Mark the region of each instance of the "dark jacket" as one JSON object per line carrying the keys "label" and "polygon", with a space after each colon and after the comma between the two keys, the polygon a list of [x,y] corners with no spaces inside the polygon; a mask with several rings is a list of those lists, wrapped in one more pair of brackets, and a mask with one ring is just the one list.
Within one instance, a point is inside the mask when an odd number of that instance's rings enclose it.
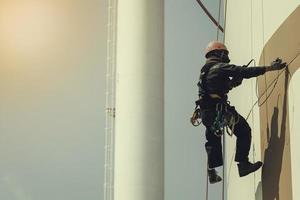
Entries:
{"label": "dark jacket", "polygon": [[[247,79],[261,75],[266,72],[266,67],[252,67],[238,66],[231,64],[221,62],[217,60],[212,59],[208,59],[206,63],[202,68],[198,84],[199,90],[199,97],[203,104],[207,104],[209,100],[211,105],[215,101],[209,97],[209,94],[217,94],[221,97],[223,101],[227,101],[227,94],[232,88],[237,86],[241,83],[243,79]],[[201,104],[200,107],[204,107]]]}

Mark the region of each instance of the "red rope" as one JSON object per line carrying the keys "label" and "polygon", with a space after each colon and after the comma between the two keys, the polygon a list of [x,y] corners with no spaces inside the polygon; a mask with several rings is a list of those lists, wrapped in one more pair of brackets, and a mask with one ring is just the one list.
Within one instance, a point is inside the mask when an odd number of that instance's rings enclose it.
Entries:
{"label": "red rope", "polygon": [[199,4],[203,10],[206,14],[211,20],[218,28],[220,31],[224,32],[224,29],[223,28],[211,14],[207,9],[203,3],[202,4],[201,0],[196,0]]}

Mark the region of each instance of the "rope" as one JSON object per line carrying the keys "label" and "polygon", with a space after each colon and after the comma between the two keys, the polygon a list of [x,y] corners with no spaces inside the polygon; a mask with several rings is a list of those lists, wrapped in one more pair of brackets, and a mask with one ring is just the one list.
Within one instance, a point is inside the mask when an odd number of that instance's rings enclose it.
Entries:
{"label": "rope", "polygon": [[224,16],[224,26],[223,24],[224,28],[223,41],[223,43],[225,43],[226,31],[225,32],[226,28],[227,12],[227,4],[228,0],[224,0],[225,2],[225,9],[224,13],[225,11]]}
{"label": "rope", "polygon": [[224,31],[223,27],[219,25],[217,21],[215,19],[207,9],[204,4],[203,4],[201,0],[196,0],[205,13],[210,19],[220,30],[220,31],[224,32]]}
{"label": "rope", "polygon": [[[225,135],[223,132],[223,174],[222,189],[222,200],[226,199],[225,198],[225,182],[226,178],[225,180],[226,174],[226,166],[225,168],[226,164],[226,160],[225,157],[226,159],[225,146]],[[224,133],[224,128],[223,131]]]}
{"label": "rope", "polygon": [[208,200],[208,180],[209,178],[208,175],[209,177],[208,172],[208,166],[209,168],[208,163],[207,161],[207,171],[206,169],[207,174],[206,187],[206,200]]}
{"label": "rope", "polygon": [[[224,33],[223,36],[223,44],[225,40],[225,28],[226,24],[227,6],[227,0],[224,1],[226,1],[225,6],[225,11],[224,16],[225,14],[224,21],[224,29],[222,28],[220,24],[221,12],[221,6],[222,0],[219,0],[219,8],[218,17],[218,21],[215,20],[210,14],[205,7],[201,1],[202,0],[197,0],[197,1],[204,11],[207,14],[217,27],[217,42],[219,39],[219,31],[221,31]],[[222,196],[222,200],[225,200],[225,163],[224,161],[223,167],[223,171]],[[206,200],[208,200],[209,195],[208,186],[208,163],[207,165],[207,172],[206,191]],[[223,133],[223,159],[225,162],[225,140],[224,129],[222,129]]]}
{"label": "rope", "polygon": [[[252,3],[253,5],[253,0],[251,0],[251,17],[250,21],[251,31],[251,58],[254,58],[253,57],[253,7]],[[228,173],[227,190],[229,187],[230,179],[231,175],[231,171],[234,158],[234,153],[236,152],[236,148],[235,148],[232,154],[230,163]],[[251,89],[251,100],[253,104],[253,89],[252,84],[253,86],[253,82],[252,80]],[[254,62],[254,66],[255,64],[256,66],[255,61],[256,60],[252,59],[251,59],[249,63],[245,66],[249,66],[252,62]],[[254,124],[253,120],[254,118],[252,114],[252,116],[252,125]],[[234,129],[233,128],[232,133],[234,133]],[[239,121],[235,122],[238,123],[238,122]]]}
{"label": "rope", "polygon": [[[285,73],[285,71],[290,64],[294,62],[297,57],[299,57],[300,53],[300,52],[298,53],[297,53],[295,57],[288,63],[286,69],[284,69],[278,72],[278,74],[271,82],[268,86],[258,98],[257,100],[252,106],[247,116],[246,120],[248,119],[250,115],[253,111],[256,104],[257,104],[260,106],[261,106],[265,103],[266,103],[268,99],[271,95],[275,88],[275,86],[276,86],[279,79],[279,78],[284,71]],[[258,104],[262,97],[263,97],[263,96],[269,89],[273,84],[273,87],[270,93],[263,102],[259,104]]]}
{"label": "rope", "polygon": [[[219,39],[219,31],[221,31],[224,33],[223,36],[223,44],[225,41],[225,31],[227,12],[227,0],[224,0],[225,2],[224,24],[224,30],[220,24],[222,0],[219,0],[219,4],[218,21],[215,20],[208,11],[205,7],[201,0],[197,0],[197,1],[204,11],[217,27],[217,42]],[[222,195],[222,200],[225,200],[225,177],[226,179],[225,170],[225,163],[224,161],[223,168],[223,176]],[[206,191],[206,200],[208,200],[209,195],[208,186],[208,163],[207,164],[207,172]],[[224,128],[222,129],[223,133],[223,159],[225,162],[225,141]],[[197,114],[195,112],[193,116],[191,119],[192,124],[197,126],[199,123],[195,119]]]}
{"label": "rope", "polygon": [[[225,146],[226,141],[225,140],[225,134],[223,134],[223,161],[224,159],[223,164],[223,173],[222,190],[222,199],[224,200],[225,198],[225,181],[227,181],[226,170],[225,172],[226,167],[224,166],[226,166],[226,162],[225,157],[226,157]],[[224,30],[223,39],[223,43],[225,43],[226,29],[227,12],[227,0],[225,0],[225,5],[224,22],[224,26],[223,24]],[[220,0],[219,5],[219,12],[220,14],[220,10],[221,4],[220,6],[221,1],[222,0]]]}
{"label": "rope", "polygon": [[[233,164],[234,152],[231,157],[231,159],[229,167],[229,171],[227,184],[227,188],[229,188],[229,185],[230,181],[229,183],[230,179],[229,180],[231,173],[232,162]],[[233,152],[237,151],[236,150],[236,147],[235,150]]]}
{"label": "rope", "polygon": [[[266,66],[266,60],[265,55],[266,55],[264,46],[265,44],[265,25],[264,8],[264,1],[262,0],[261,3],[261,12],[262,28],[262,37],[263,53],[263,65]],[[269,119],[268,121],[268,104],[266,104],[266,112],[267,126],[269,126],[268,123]],[[266,86],[267,88],[267,77],[265,73],[264,75],[265,88]],[[266,102],[268,98],[267,89],[266,91],[266,100],[265,100]],[[275,86],[277,84],[277,80],[276,82]],[[273,93],[273,90],[272,91]]]}
{"label": "rope", "polygon": [[[250,19],[251,27],[251,58],[255,57],[253,55],[254,50],[253,45],[253,0],[251,0],[251,21]],[[251,141],[253,141],[252,158],[252,162],[254,163],[256,159],[255,158],[255,138],[252,136],[254,139]],[[253,176],[253,191],[254,197],[255,199],[256,187],[256,173],[254,173]],[[251,101],[252,105],[254,101],[253,88],[254,90],[253,85],[254,80],[252,78],[251,83]],[[254,127],[254,115],[253,111],[251,116],[252,120],[252,127]],[[253,58],[255,66],[256,64],[256,63],[254,59]]]}
{"label": "rope", "polygon": [[217,33],[217,42],[219,39],[219,31],[220,29],[218,27],[220,26],[220,22],[221,8],[221,1],[223,0],[219,0],[219,8],[218,15],[218,19]]}
{"label": "rope", "polygon": [[[222,198],[223,200],[226,199],[225,196],[226,195],[225,192],[225,182],[227,181],[226,170],[225,172],[226,168],[226,159],[225,161],[226,154],[225,149],[226,151],[225,145],[226,143],[225,138],[225,134],[223,134],[223,161],[224,159],[223,164],[223,173],[222,190]],[[224,30],[223,39],[223,43],[225,43],[226,29],[227,12],[227,0],[223,0],[225,1],[225,5],[223,6],[225,6],[224,17],[224,26],[223,24]],[[220,0],[219,5],[219,12],[220,14],[220,10],[221,4],[220,6],[221,1],[222,0]]]}

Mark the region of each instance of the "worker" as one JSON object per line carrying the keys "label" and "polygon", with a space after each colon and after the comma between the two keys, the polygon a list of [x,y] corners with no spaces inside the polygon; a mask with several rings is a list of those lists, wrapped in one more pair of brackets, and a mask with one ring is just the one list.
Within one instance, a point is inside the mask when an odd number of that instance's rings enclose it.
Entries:
{"label": "worker", "polygon": [[200,108],[200,114],[202,121],[206,128],[206,137],[207,141],[205,147],[208,157],[208,175],[210,183],[216,183],[222,180],[215,169],[215,168],[223,165],[222,148],[221,138],[223,131],[222,127],[228,126],[236,137],[236,148],[235,161],[237,162],[239,175],[241,177],[245,176],[259,169],[263,163],[259,161],[254,163],[249,162],[248,154],[249,155],[251,140],[251,128],[245,119],[236,111],[235,107],[230,105],[228,101],[228,92],[235,87],[241,84],[243,79],[247,79],[261,75],[262,75],[269,71],[280,70],[286,67],[288,65],[280,59],[273,61],[270,66],[256,67],[237,66],[230,63],[228,48],[223,43],[216,41],[212,41],[207,45],[205,57],[207,59],[205,64],[202,68],[198,84],[199,92],[199,99],[196,103]]}

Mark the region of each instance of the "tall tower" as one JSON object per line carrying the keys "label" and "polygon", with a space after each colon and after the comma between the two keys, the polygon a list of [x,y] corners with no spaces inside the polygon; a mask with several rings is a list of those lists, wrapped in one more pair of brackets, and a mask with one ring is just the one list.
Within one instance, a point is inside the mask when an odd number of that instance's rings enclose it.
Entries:
{"label": "tall tower", "polygon": [[163,117],[163,79],[164,73],[163,66],[164,62],[163,57],[163,16],[164,2],[160,0],[130,0],[126,1],[118,1],[117,6],[117,32],[116,55],[116,103],[115,126],[115,151],[114,174],[114,200],[163,200],[163,194],[164,176],[163,169],[163,153],[164,141],[163,130],[164,126]]}

